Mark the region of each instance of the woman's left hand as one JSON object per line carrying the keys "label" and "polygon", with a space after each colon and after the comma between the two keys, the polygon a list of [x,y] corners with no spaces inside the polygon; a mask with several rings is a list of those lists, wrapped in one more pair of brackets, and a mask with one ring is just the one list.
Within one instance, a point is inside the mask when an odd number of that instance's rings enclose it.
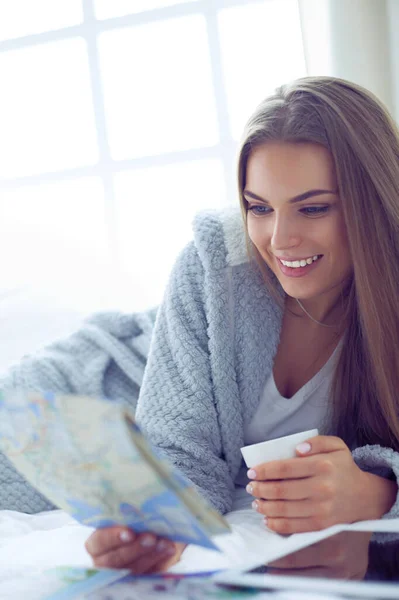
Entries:
{"label": "woman's left hand", "polygon": [[246,490],[256,498],[253,504],[254,509],[266,517],[265,522],[268,528],[281,534],[287,534],[319,530],[338,523],[351,523],[356,521],[379,518],[389,510],[395,501],[397,490],[396,483],[363,471],[355,463],[348,447],[340,438],[331,436],[317,436],[297,446],[297,457],[292,459],[273,461],[261,464],[248,471],[248,476],[251,480]]}
{"label": "woman's left hand", "polygon": [[287,576],[320,577],[332,579],[363,580],[368,569],[369,561],[369,544],[373,532],[357,532],[345,531],[267,564],[267,573]]}

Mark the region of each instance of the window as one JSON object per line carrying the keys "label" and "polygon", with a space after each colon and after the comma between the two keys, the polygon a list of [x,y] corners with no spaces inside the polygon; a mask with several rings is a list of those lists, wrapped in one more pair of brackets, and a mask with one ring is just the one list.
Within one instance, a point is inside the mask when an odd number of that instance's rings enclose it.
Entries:
{"label": "window", "polygon": [[[101,272],[106,287],[109,274],[118,277],[131,292],[113,303],[126,310],[138,310],[158,303],[177,253],[191,237],[191,220],[196,212],[237,202],[235,171],[236,146],[245,121],[256,105],[280,83],[306,74],[297,0],[34,0],[15,0],[0,5],[0,79],[2,83],[2,110],[0,114],[0,171],[1,205],[0,234],[3,269],[0,289],[56,275],[73,284],[73,273]],[[88,277],[80,277],[81,301],[86,305],[99,294]]]}

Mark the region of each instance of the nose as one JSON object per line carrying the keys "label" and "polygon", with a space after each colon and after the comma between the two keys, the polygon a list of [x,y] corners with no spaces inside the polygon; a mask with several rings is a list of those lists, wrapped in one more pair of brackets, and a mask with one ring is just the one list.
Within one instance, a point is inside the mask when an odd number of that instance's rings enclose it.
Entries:
{"label": "nose", "polygon": [[279,214],[275,213],[275,217],[273,225],[273,230],[271,240],[271,244],[272,250],[276,250],[280,251],[285,249],[297,247],[301,241],[301,237],[298,230],[297,224],[291,216],[286,214]]}

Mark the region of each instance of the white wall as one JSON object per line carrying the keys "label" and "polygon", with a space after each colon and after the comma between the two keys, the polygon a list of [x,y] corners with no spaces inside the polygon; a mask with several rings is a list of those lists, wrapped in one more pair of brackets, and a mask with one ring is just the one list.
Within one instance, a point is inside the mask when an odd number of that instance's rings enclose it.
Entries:
{"label": "white wall", "polygon": [[393,95],[394,111],[397,120],[399,123],[399,0],[388,0],[387,5],[387,11],[389,31],[389,36],[391,56],[392,88]]}
{"label": "white wall", "polygon": [[393,114],[398,117],[399,93],[399,0],[299,0],[303,31],[308,73],[316,75],[329,75],[351,80],[369,89],[379,97]]}

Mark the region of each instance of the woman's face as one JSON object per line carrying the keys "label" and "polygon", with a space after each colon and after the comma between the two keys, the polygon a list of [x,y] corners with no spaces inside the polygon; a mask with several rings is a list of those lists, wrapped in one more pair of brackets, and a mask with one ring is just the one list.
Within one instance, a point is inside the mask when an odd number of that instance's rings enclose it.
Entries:
{"label": "woman's face", "polygon": [[341,291],[344,282],[352,272],[352,266],[341,203],[337,193],[337,185],[331,155],[324,147],[309,143],[281,143],[273,142],[258,147],[251,154],[248,160],[244,196],[248,204],[247,222],[249,236],[264,260],[276,275],[285,292],[290,296],[304,300]]}

